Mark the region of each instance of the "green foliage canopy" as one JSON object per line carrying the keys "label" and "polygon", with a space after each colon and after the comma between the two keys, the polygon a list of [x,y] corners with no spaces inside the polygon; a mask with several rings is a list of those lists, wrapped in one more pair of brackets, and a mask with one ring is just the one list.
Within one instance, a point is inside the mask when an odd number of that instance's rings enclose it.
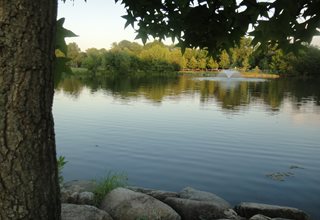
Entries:
{"label": "green foliage canopy", "polygon": [[68,49],[67,57],[71,59],[70,62],[70,66],[73,67],[80,67],[82,63],[82,60],[85,58],[86,54],[82,52],[77,44],[73,42],[74,43],[70,43],[67,45]]}
{"label": "green foliage canopy", "polygon": [[162,0],[143,0],[139,1],[127,0],[115,0],[115,2],[121,2],[127,10],[127,14],[123,16],[127,21],[125,26],[132,25],[137,31],[137,38],[141,38],[144,44],[150,35],[161,40],[166,37],[170,37],[179,41],[179,45],[183,51],[187,48],[207,48],[209,52],[216,53],[240,43],[241,36],[245,36],[250,26],[252,30],[249,34],[254,37],[253,44],[261,43],[261,45],[276,44],[285,49],[291,45],[297,46],[306,43],[310,43],[313,36],[319,34],[320,22],[320,0],[277,0],[273,1],[261,0],[242,0],[238,1],[234,0]]}

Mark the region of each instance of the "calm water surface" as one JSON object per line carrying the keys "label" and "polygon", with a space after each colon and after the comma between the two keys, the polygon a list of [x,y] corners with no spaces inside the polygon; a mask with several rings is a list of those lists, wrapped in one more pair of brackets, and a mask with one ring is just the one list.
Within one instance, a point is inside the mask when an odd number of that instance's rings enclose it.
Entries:
{"label": "calm water surface", "polygon": [[319,80],[248,80],[211,78],[195,78],[184,76],[183,77],[138,79],[126,78],[120,79],[82,79],[71,77],[63,80],[57,85],[54,103],[54,113],[58,154],[65,156],[68,162],[64,170],[65,180],[102,178],[110,171],[125,172],[129,179],[129,184],[158,189],[178,191],[187,186],[215,193],[235,205],[242,201],[260,202],[297,207],[306,210],[316,219],[320,219],[320,98]]}

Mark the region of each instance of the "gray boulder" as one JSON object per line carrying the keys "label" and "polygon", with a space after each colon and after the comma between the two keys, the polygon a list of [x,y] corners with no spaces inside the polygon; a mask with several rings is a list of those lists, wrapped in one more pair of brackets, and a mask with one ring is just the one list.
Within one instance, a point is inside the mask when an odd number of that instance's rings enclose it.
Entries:
{"label": "gray boulder", "polygon": [[89,205],[93,205],[94,203],[94,194],[91,192],[73,192],[69,190],[63,189],[61,189],[61,202],[64,203],[81,204]]}
{"label": "gray boulder", "polygon": [[108,212],[112,216],[114,220],[127,220],[146,219],[150,219],[181,220],[180,216],[170,207],[162,202],[148,195],[130,190],[125,188],[117,188],[108,193],[104,199],[102,203],[100,208]]}
{"label": "gray boulder", "polygon": [[226,201],[220,197],[212,193],[207,192],[194,189],[190,187],[186,187],[179,193],[179,197],[185,199],[187,199],[199,201],[209,201],[213,203],[217,206],[218,206],[222,209],[227,209],[231,208],[230,204]]}
{"label": "gray boulder", "polygon": [[71,198],[72,192],[68,190],[64,189],[66,188],[61,188],[60,192],[61,198],[61,203],[73,203],[70,198]]}
{"label": "gray boulder", "polygon": [[136,192],[140,192],[151,196],[161,201],[163,201],[168,197],[179,197],[179,194],[175,192],[167,191],[157,190],[145,188],[137,187],[129,186],[131,187],[127,187],[127,188]]}
{"label": "gray boulder", "polygon": [[74,180],[69,182],[65,183],[61,189],[61,199],[62,203],[85,204],[88,205],[93,205],[94,203],[94,196],[93,192],[96,186],[96,182],[87,180]]}
{"label": "gray boulder", "polygon": [[164,200],[164,202],[173,208],[180,215],[183,220],[192,220],[215,219],[239,219],[235,212],[234,212],[230,209],[226,209],[225,206],[222,206],[218,203],[217,203],[210,201],[200,201],[188,199],[180,198],[173,198],[169,197]]}
{"label": "gray boulder", "polygon": [[257,214],[261,214],[272,218],[282,218],[296,220],[308,220],[311,218],[306,213],[301,210],[295,208],[289,207],[280,206],[263,204],[257,203],[252,203],[244,202],[242,203],[241,203],[235,207],[236,212],[241,216],[248,218],[250,218],[255,215]]}
{"label": "gray boulder", "polygon": [[94,203],[94,194],[91,192],[82,192],[78,194],[78,203],[76,204],[82,204],[93,205]]}
{"label": "gray boulder", "polygon": [[110,215],[106,212],[95,207],[87,205],[66,204],[64,202],[61,207],[61,219],[64,220],[113,220]]}

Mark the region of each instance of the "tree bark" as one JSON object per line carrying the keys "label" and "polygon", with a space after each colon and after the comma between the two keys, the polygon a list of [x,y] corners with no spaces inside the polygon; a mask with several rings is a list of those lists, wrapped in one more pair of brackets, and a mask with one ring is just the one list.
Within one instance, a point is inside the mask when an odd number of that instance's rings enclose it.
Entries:
{"label": "tree bark", "polygon": [[37,220],[60,220],[60,195],[58,182],[55,145],[54,124],[51,110],[54,90],[53,85],[53,74],[54,42],[57,7],[57,0],[0,0],[0,220],[16,220],[20,219]]}

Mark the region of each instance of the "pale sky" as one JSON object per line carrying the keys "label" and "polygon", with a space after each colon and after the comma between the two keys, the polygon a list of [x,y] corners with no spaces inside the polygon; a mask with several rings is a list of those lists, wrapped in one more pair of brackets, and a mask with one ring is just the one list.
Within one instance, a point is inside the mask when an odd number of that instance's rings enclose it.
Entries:
{"label": "pale sky", "polygon": [[[78,44],[82,51],[84,51],[88,48],[94,47],[99,49],[104,48],[109,49],[112,43],[124,40],[134,41],[136,35],[134,29],[130,26],[124,29],[125,21],[121,16],[126,14],[124,7],[118,3],[115,4],[114,0],[87,0],[87,3],[83,0],[74,0],[76,1],[67,0],[66,3],[59,1],[58,18],[64,17],[66,18],[64,27],[72,31],[80,37],[66,39],[68,44],[70,42],[75,42]],[[317,37],[313,44],[320,46],[320,37]],[[136,40],[136,42],[142,44],[141,40]],[[170,41],[164,43],[170,44],[172,42]]]}
{"label": "pale sky", "polygon": [[83,51],[88,48],[94,47],[99,49],[102,48],[109,48],[113,42],[118,42],[122,40],[126,40],[133,41],[136,35],[132,27],[128,27],[124,30],[125,21],[126,20],[120,17],[126,13],[123,5],[115,4],[114,0],[87,0],[87,3],[83,0],[75,0],[74,2],[67,0],[66,3],[59,1],[58,14],[58,18],[64,17],[66,18],[64,27],[72,31],[80,37],[66,39],[69,42],[76,42]]}

